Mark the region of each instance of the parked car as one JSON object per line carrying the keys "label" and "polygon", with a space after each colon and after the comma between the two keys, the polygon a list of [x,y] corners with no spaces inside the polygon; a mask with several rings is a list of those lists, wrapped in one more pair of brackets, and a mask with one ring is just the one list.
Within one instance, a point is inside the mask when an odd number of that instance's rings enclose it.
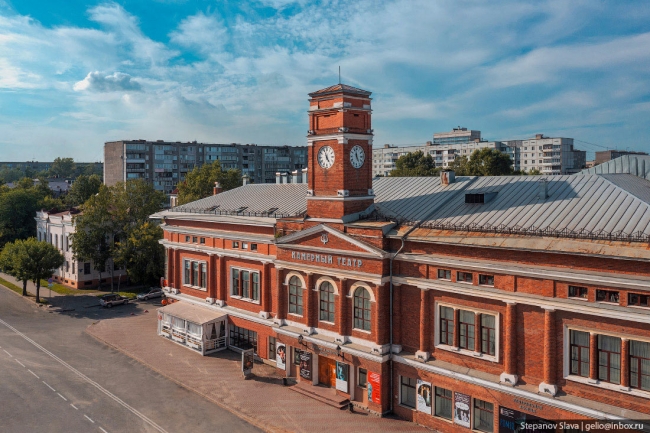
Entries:
{"label": "parked car", "polygon": [[128,302],[128,298],[117,294],[108,294],[100,297],[100,305],[104,307],[110,308],[114,305],[127,304]]}
{"label": "parked car", "polygon": [[161,288],[159,287],[151,287],[148,291],[140,293],[137,295],[137,299],[140,300],[148,300],[148,299],[161,297],[163,296],[163,292]]}

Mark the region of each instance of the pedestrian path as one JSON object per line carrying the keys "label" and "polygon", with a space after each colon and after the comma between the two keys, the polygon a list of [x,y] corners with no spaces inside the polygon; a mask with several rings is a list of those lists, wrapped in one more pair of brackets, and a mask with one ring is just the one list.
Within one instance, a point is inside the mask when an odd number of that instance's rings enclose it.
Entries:
{"label": "pedestrian path", "polygon": [[[47,298],[60,296],[64,296],[57,293],[49,289],[46,284],[46,286],[41,286],[40,291],[40,298]],[[8,274],[0,272],[0,278],[1,278],[21,288],[21,290],[23,285],[22,281],[18,281],[16,278]],[[28,293],[35,296],[36,294],[36,285],[32,282],[28,280],[26,288]]]}
{"label": "pedestrian path", "polygon": [[409,422],[361,413],[351,413],[334,408],[289,390],[275,372],[275,368],[264,364],[255,364],[253,378],[246,381],[242,377],[238,355],[227,351],[204,357],[157,335],[157,316],[153,309],[147,314],[103,320],[87,328],[88,334],[124,353],[184,387],[200,394],[252,424],[269,432],[318,432],[329,433],[333,431],[366,432],[425,432],[429,430]]}

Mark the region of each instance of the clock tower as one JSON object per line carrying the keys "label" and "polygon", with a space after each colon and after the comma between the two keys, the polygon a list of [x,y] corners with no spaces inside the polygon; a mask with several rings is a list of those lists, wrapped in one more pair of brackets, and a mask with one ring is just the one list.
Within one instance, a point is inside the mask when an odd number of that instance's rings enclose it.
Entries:
{"label": "clock tower", "polygon": [[333,220],[347,222],[357,219],[359,213],[368,209],[374,202],[374,195],[372,189],[372,159],[371,92],[343,84],[338,84],[310,94],[308,145],[309,166],[308,177],[307,216],[311,219]]}

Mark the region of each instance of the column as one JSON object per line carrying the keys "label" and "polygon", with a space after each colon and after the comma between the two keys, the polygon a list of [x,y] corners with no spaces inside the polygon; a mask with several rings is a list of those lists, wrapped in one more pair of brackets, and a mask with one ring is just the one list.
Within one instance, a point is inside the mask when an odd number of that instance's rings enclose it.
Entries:
{"label": "column", "polygon": [[420,308],[419,331],[419,349],[415,355],[418,360],[427,361],[430,356],[430,325],[429,302],[429,290],[421,289],[420,292]]}
{"label": "column", "polygon": [[284,275],[283,268],[276,268],[276,299],[275,304],[277,321],[280,322],[286,319],[287,316],[286,293],[287,288],[284,285],[284,280],[283,282]]}
{"label": "column", "polygon": [[269,284],[270,278],[270,263],[264,263],[262,273],[260,277],[260,286],[261,308],[260,316],[266,318],[270,318],[270,305],[271,289]]}
{"label": "column", "polygon": [[216,279],[217,283],[217,299],[216,303],[220,306],[226,305],[227,295],[227,288],[228,280],[226,275],[227,273],[225,263],[227,259],[223,256],[218,256],[217,259],[216,267],[218,270],[218,274]]}
{"label": "column", "polygon": [[589,357],[590,361],[590,366],[589,381],[592,383],[598,383],[598,367],[599,363],[598,358],[598,337],[597,333],[591,332],[590,335],[590,353]]}
{"label": "column", "polygon": [[209,298],[216,299],[217,295],[217,280],[218,276],[217,271],[217,256],[213,254],[209,254],[207,274],[207,297]]}
{"label": "column", "polygon": [[167,284],[168,287],[175,287],[176,282],[175,277],[175,250],[169,246],[167,250],[168,252],[168,273],[166,277],[168,279]]}
{"label": "column", "polygon": [[621,380],[620,381],[622,390],[629,391],[630,389],[630,363],[629,354],[630,342],[628,338],[621,338],[621,368],[620,372],[621,376]]}
{"label": "column", "polygon": [[514,385],[518,382],[517,369],[516,330],[516,303],[511,301],[506,301],[506,310],[504,320],[504,359],[504,371],[500,377],[500,382]]}
{"label": "column", "polygon": [[459,317],[460,310],[458,308],[454,308],[454,322],[453,341],[453,345],[456,350],[459,350],[460,346]]}
{"label": "column", "polygon": [[481,353],[481,313],[475,313],[474,324],[474,350],[475,354],[480,355]]}
{"label": "column", "polygon": [[377,285],[375,289],[376,291],[375,316],[376,317],[373,321],[373,328],[375,335],[375,343],[378,345],[384,345],[389,343],[389,297],[388,293],[389,289],[387,284]]}
{"label": "column", "polygon": [[349,321],[349,317],[351,313],[348,307],[351,301],[347,296],[347,280],[343,278],[339,278],[339,292],[337,308],[336,317],[338,328],[338,334],[342,337],[349,336],[350,334],[348,326]]}
{"label": "column", "polygon": [[400,285],[393,285],[393,315],[392,319],[393,323],[393,345],[400,347],[395,347],[392,349],[398,353],[401,351],[401,343],[402,339],[401,332],[401,294]]}
{"label": "column", "polygon": [[555,319],[555,309],[543,307],[544,309],[544,356],[543,360],[544,374],[544,380],[539,386],[539,390],[542,394],[545,392],[554,396],[557,392],[556,377],[556,350]]}
{"label": "column", "polygon": [[316,306],[317,296],[314,286],[314,277],[312,273],[308,272],[305,276],[305,283],[306,285],[304,293],[305,297],[304,302],[305,300],[304,306],[305,308],[304,313],[306,317],[306,324],[309,329],[310,327],[310,333],[312,332],[311,328],[315,328],[317,325],[317,312],[318,310]]}

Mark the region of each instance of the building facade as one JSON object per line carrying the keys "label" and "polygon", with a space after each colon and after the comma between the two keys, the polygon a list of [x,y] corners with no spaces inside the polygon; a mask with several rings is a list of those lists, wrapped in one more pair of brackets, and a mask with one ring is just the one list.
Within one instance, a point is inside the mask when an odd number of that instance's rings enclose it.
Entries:
{"label": "building facade", "polygon": [[626,155],[636,155],[647,156],[649,153],[645,152],[625,151],[621,150],[608,150],[604,151],[599,151],[595,152],[595,156],[594,165],[596,165],[604,163]]}
{"label": "building facade", "polygon": [[[107,265],[107,271],[100,275],[94,268],[92,262],[76,260],[72,249],[72,242],[70,236],[75,233],[74,216],[81,214],[77,209],[67,211],[57,212],[38,211],[36,214],[37,236],[38,241],[45,241],[56,247],[65,258],[64,264],[54,272],[53,279],[57,282],[66,286],[79,289],[99,287],[101,278],[101,283],[111,284],[110,268],[114,265],[110,259]],[[113,276],[116,283],[119,279],[126,282],[126,271],[122,269],[114,269]]]}
{"label": "building facade", "polygon": [[307,183],[252,184],[158,213],[152,217],[162,220],[167,259],[164,289],[175,303],[159,310],[159,334],[202,353],[226,347],[236,351],[253,349],[258,359],[276,366],[280,374],[296,381],[297,388],[331,388],[331,395],[366,411],[397,416],[442,431],[513,431],[520,420],[613,420],[650,418],[650,256],[648,252],[650,196],[638,193],[650,183],[632,175],[457,177],[445,171],[440,178],[372,178],[372,140],[370,92],[339,84],[310,94]]}
{"label": "building facade", "polygon": [[468,130],[467,128],[458,126],[460,127],[454,128],[448,132],[433,133],[433,144],[450,145],[473,142],[476,141],[481,141],[481,131],[475,130]]}
{"label": "building facade", "polygon": [[104,175],[105,183],[109,186],[132,179],[144,179],[152,183],[155,189],[170,194],[193,168],[218,160],[224,169],[239,169],[243,174],[247,174],[254,183],[275,183],[275,172],[289,172],[307,167],[307,147],[246,145],[236,144],[209,144],[193,142],[188,143],[138,140],[105,142],[104,150],[105,166]]}

